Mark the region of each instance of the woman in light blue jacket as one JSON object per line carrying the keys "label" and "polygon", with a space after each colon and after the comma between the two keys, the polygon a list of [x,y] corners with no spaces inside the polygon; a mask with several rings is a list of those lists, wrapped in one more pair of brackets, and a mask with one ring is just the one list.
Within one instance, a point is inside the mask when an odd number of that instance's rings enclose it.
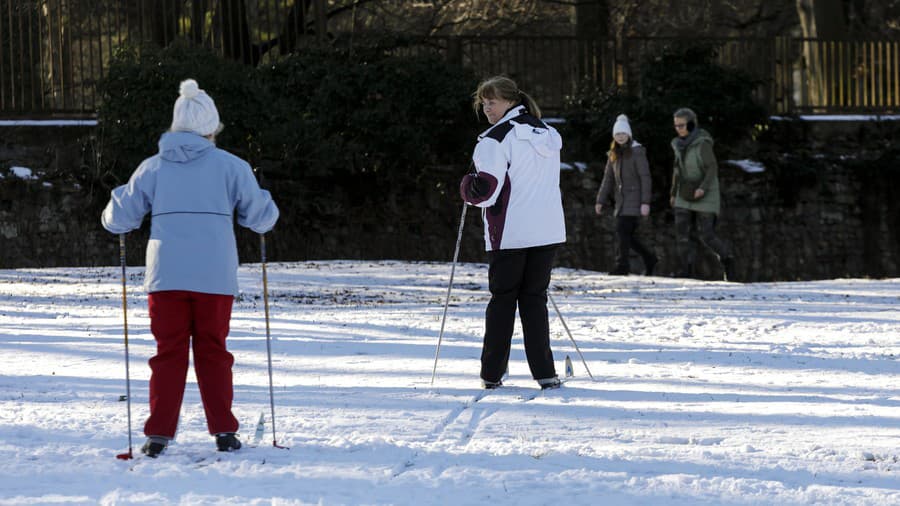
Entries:
{"label": "woman in light blue jacket", "polygon": [[263,234],[273,227],[280,214],[268,191],[260,189],[247,162],[215,146],[214,137],[222,128],[214,101],[191,78],[180,84],[180,95],[174,104],[172,128],[159,139],[159,153],[143,161],[125,185],[115,188],[101,218],[102,226],[111,233],[120,234],[139,228],[146,214],[151,213],[151,232],[146,252],[145,286],[147,290],[151,330],[157,343],[157,353],[150,361],[150,416],[143,427],[147,440],[141,451],[151,457],[159,455],[175,435],[184,391],[189,360],[189,347],[193,346],[195,370],[210,434],[215,435],[219,451],[237,450],[242,445],[235,435],[239,425],[231,410],[233,396],[232,373],[233,357],[226,349],[233,299],[237,292],[238,257],[233,222]]}

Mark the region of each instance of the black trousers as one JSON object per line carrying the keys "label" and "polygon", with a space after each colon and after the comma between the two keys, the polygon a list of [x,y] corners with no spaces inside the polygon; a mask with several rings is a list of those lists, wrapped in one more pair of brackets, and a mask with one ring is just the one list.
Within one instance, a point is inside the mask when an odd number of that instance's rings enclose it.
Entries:
{"label": "black trousers", "polygon": [[639,216],[620,216],[616,216],[616,231],[619,244],[619,248],[617,254],[617,267],[621,269],[627,270],[629,266],[629,251],[632,249],[641,255],[645,265],[650,265],[655,258],[653,252],[641,243],[635,235],[639,222]]}
{"label": "black trousers", "polygon": [[549,324],[547,304],[547,293],[557,244],[530,248],[492,251],[488,253],[489,265],[489,286],[491,298],[486,311],[486,324],[481,361],[481,378],[486,381],[497,382],[501,380],[508,364],[517,306],[519,311],[526,355],[532,376],[536,380],[556,377],[554,362],[549,339]]}
{"label": "black trousers", "polygon": [[732,257],[732,253],[728,245],[716,235],[715,230],[717,216],[713,213],[693,211],[682,208],[675,208],[676,250],[683,269],[689,275],[695,259],[695,252],[692,242],[693,238],[714,252],[721,261]]}

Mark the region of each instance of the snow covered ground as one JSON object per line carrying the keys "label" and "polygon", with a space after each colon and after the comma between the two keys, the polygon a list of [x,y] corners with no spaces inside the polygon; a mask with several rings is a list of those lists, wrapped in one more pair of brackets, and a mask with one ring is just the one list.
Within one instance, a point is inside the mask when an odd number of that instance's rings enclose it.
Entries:
{"label": "snow covered ground", "polygon": [[900,504],[900,279],[743,284],[637,277],[613,277],[594,272],[556,269],[552,293],[595,378],[592,382],[551,306],[554,351],[560,373],[567,354],[574,363],[575,375],[562,389],[538,395],[525,363],[520,334],[516,334],[507,388],[480,396],[478,369],[487,272],[483,264],[462,264],[457,273],[435,384],[429,385],[450,267],[448,263],[332,262],[269,264],[276,437],[289,451],[272,447],[260,265],[241,266],[242,295],[235,306],[230,345],[235,356],[236,415],[242,420],[242,440],[252,445],[257,419],[265,412],[267,431],[258,447],[217,455],[206,429],[192,372],[176,441],[158,460],[138,456],[147,409],[148,359],[154,351],[139,268],[129,268],[128,284],[134,460],[116,460],[115,455],[128,449],[124,355],[119,268],[0,270],[0,505],[19,504],[412,504],[495,505]]}

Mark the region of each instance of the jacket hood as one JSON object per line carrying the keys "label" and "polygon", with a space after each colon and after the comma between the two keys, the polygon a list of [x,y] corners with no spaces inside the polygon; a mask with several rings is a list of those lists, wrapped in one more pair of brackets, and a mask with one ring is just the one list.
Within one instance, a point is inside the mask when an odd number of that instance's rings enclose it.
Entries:
{"label": "jacket hood", "polygon": [[195,133],[189,132],[167,132],[162,135],[158,143],[160,156],[165,160],[170,161],[184,163],[200,158],[215,148],[215,144],[206,138]]}
{"label": "jacket hood", "polygon": [[513,123],[515,134],[517,139],[529,142],[535,151],[541,156],[546,158],[552,156],[561,150],[562,145],[562,141],[560,136],[556,130],[552,128],[539,128],[526,124]]}

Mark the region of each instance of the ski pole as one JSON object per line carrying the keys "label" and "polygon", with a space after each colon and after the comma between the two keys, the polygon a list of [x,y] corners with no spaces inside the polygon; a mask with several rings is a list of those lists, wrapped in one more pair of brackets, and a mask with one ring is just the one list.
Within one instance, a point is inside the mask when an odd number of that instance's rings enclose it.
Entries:
{"label": "ski pole", "polygon": [[450,278],[448,285],[441,326],[435,355],[431,385],[434,383],[442,339],[444,331],[452,286],[457,261],[464,228],[466,212],[469,205],[464,201],[462,208],[458,233],[452,264]]}
{"label": "ski pole", "polygon": [[547,293],[548,297],[552,304],[563,326],[574,346],[579,355],[588,374],[592,380],[595,380],[589,369],[582,353],[572,335],[555,301],[549,291]]}
{"label": "ski pole", "polygon": [[122,460],[133,459],[131,403],[130,386],[129,353],[127,314],[126,266],[126,257],[125,234],[119,234],[119,241],[121,272],[124,339],[125,357],[126,383],[127,417],[128,423],[128,452],[119,454],[115,457]]}
{"label": "ski pole", "polygon": [[266,250],[265,235],[260,233],[261,260],[263,287],[263,295],[265,316],[266,340],[268,367],[270,406],[272,422],[272,428],[273,446],[277,448],[288,449],[288,447],[282,446],[277,443],[276,435],[275,416],[274,397],[271,348],[268,296],[267,281],[266,256]]}

